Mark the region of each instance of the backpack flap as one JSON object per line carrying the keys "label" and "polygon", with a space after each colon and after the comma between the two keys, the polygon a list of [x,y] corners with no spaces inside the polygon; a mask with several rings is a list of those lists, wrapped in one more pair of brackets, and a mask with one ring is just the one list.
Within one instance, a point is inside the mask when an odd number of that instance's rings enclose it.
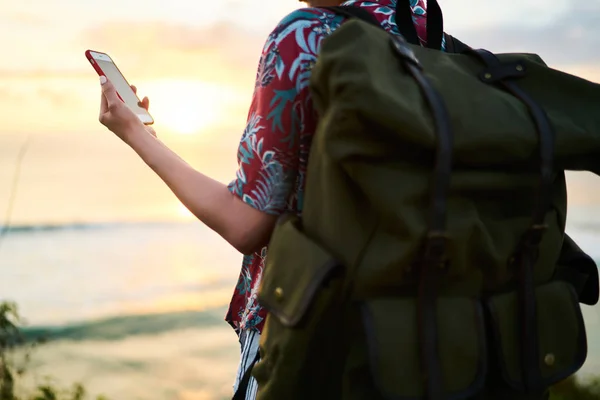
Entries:
{"label": "backpack flap", "polygon": [[[539,387],[548,387],[574,374],[584,363],[587,353],[587,345],[585,327],[577,296],[572,286],[567,282],[556,280],[536,288],[535,293],[537,304],[537,324],[533,325],[537,328],[537,347],[536,352],[539,360],[538,383]],[[518,321],[518,292],[510,292],[491,297],[487,303],[491,318],[491,326],[493,338],[493,347],[496,351],[504,379],[510,386],[518,390],[524,390],[522,367],[520,362],[522,351],[520,347],[520,333]]]}
{"label": "backpack flap", "polygon": [[258,298],[261,305],[280,320],[285,327],[295,327],[301,323],[303,318],[309,309],[317,292],[341,265],[325,250],[308,237],[301,231],[299,218],[290,217],[278,224],[270,242],[265,270]]}
{"label": "backpack flap", "polygon": [[[370,368],[376,385],[382,396],[387,399],[425,399],[425,380],[420,363],[417,302],[416,298],[380,298],[367,301],[363,306],[363,320],[369,355]],[[486,373],[487,360],[485,340],[484,318],[481,304],[476,300],[464,297],[438,297],[437,304],[438,341],[437,346],[443,379],[444,393],[449,398],[468,398],[480,391],[483,386]]]}
{"label": "backpack flap", "polygon": [[290,393],[294,393],[298,398],[316,398],[322,394],[326,398],[334,398],[339,389],[334,383],[341,381],[344,350],[338,335],[333,334],[340,325],[342,316],[339,306],[342,302],[341,290],[342,286],[341,266],[330,253],[303,232],[300,221],[297,217],[293,216],[278,224],[271,238],[266,264],[258,297],[260,304],[269,311],[260,341],[260,360],[253,369],[252,374],[259,384],[259,398],[279,399],[290,398]]}

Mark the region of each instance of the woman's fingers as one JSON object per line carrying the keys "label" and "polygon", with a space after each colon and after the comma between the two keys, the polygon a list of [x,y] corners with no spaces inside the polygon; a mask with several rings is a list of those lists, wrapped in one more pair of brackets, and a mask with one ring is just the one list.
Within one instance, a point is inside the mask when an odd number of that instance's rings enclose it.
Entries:
{"label": "woman's fingers", "polygon": [[140,106],[147,110],[149,109],[149,99],[148,97],[144,97],[142,101],[140,102]]}
{"label": "woman's fingers", "polygon": [[[139,106],[147,110],[149,109],[149,101],[148,97],[144,97],[143,100],[138,103],[138,107]],[[131,87],[134,93],[137,94],[137,89],[135,85],[131,85]]]}

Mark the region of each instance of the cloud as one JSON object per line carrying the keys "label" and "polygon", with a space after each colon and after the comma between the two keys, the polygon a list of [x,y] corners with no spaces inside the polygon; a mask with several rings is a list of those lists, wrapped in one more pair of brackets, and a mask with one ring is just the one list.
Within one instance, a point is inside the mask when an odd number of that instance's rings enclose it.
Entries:
{"label": "cloud", "polygon": [[46,86],[44,86],[37,89],[35,93],[36,98],[40,101],[40,100],[48,102],[52,107],[70,107],[79,104],[81,100],[77,93],[70,93],[66,94],[64,90],[57,89]]}
{"label": "cloud", "polygon": [[[90,78],[84,58],[78,54],[88,48],[109,52],[123,68],[125,74],[134,80],[162,78],[198,79],[221,83],[252,85],[261,50],[268,31],[275,26],[271,21],[261,21],[265,29],[256,30],[246,24],[234,23],[223,20],[207,24],[188,24],[175,21],[142,21],[119,19],[115,22],[93,23],[79,35],[74,35],[70,50],[75,46],[78,57],[68,65],[69,71],[49,70],[0,70],[0,79],[29,78],[53,79],[64,76]],[[446,30],[472,46],[487,48],[495,52],[518,51],[538,53],[552,66],[594,71],[600,59],[600,21],[600,2],[576,2],[572,0],[522,0],[497,3],[493,0],[482,0],[466,7],[462,0],[445,0],[441,3],[447,15]],[[25,21],[30,17],[21,13]]]}
{"label": "cloud", "polygon": [[[562,7],[562,12],[558,13],[543,24],[525,24],[520,21],[508,22],[483,28],[463,28],[459,25],[446,26],[446,30],[473,47],[483,47],[496,52],[534,52],[543,57],[548,64],[561,66],[576,65],[597,65],[600,61],[600,2],[583,2],[570,0],[567,7]],[[520,18],[526,22],[529,17],[527,13]],[[552,7],[552,3],[547,6]]]}
{"label": "cloud", "polygon": [[553,21],[560,15],[571,8],[570,0],[506,0],[502,1],[492,0],[478,0],[465,4],[464,0],[438,0],[443,9],[445,18],[450,27],[462,27],[470,29],[477,29],[500,26],[540,26]]}
{"label": "cloud", "polygon": [[0,102],[3,101],[11,102],[13,103],[22,101],[26,97],[21,94],[15,90],[10,87],[0,85]]}
{"label": "cloud", "polygon": [[134,81],[149,79],[191,79],[243,87],[252,87],[261,51],[267,35],[250,29],[222,22],[203,26],[192,26],[184,24],[161,22],[142,22],[122,21],[98,25],[85,31],[78,41],[81,46],[109,53],[127,76]]}
{"label": "cloud", "polygon": [[9,81],[23,79],[29,80],[34,79],[48,80],[57,79],[69,79],[80,78],[89,79],[90,75],[90,71],[86,69],[59,70],[47,69],[35,69],[31,70],[23,69],[0,69],[0,80],[5,80]]}
{"label": "cloud", "polygon": [[180,24],[161,22],[129,22],[125,21],[103,24],[92,28],[84,33],[84,39],[109,51],[126,52],[130,54],[135,53],[135,57],[159,57],[166,52],[174,52],[203,54],[209,59],[217,57],[221,59],[235,64],[239,68],[239,61],[256,63],[267,36],[252,30],[223,22],[216,23],[206,26],[192,26]]}
{"label": "cloud", "polygon": [[18,11],[14,12],[8,12],[0,17],[0,21],[8,23],[17,23],[29,26],[37,27],[50,25],[51,19],[48,17],[29,11]]}
{"label": "cloud", "polygon": [[[475,8],[465,8],[464,4],[449,0],[444,5],[448,15],[446,30],[469,44],[499,52],[534,52],[540,54],[552,66],[597,65],[600,59],[600,23],[600,2],[577,2],[573,0],[531,0],[515,2],[504,2],[495,4],[490,0],[484,0]],[[255,69],[262,46],[266,37],[265,30],[259,31],[224,21],[202,26],[160,22],[128,22],[124,21],[100,25],[88,30],[84,36],[87,42],[97,43],[102,48],[133,58],[146,58],[161,65],[160,56],[171,56],[175,53],[199,56],[200,70],[208,65],[218,69],[235,72],[240,69]],[[170,65],[178,70],[185,69],[180,66]]]}

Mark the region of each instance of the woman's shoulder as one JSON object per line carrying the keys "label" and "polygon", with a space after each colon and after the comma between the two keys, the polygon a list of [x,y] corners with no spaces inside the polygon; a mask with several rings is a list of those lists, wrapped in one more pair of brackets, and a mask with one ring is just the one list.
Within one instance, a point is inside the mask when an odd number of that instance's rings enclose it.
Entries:
{"label": "woman's shoulder", "polygon": [[300,31],[310,31],[315,33],[316,35],[329,33],[329,31],[340,25],[344,17],[324,8],[303,8],[293,11],[280,20],[269,36],[269,40],[280,42],[292,34],[296,34]]}
{"label": "woman's shoulder", "polygon": [[[269,36],[267,44],[271,46],[273,45],[280,46],[281,42],[290,41],[289,37],[301,37],[300,33],[313,35],[313,39],[317,39],[328,36],[340,26],[346,18],[345,16],[325,8],[302,8],[293,11],[280,20]],[[364,8],[373,14],[380,22],[385,29],[394,32],[396,26],[393,17],[395,11],[390,5],[373,2],[369,2],[358,1],[343,3],[346,5],[352,5]]]}

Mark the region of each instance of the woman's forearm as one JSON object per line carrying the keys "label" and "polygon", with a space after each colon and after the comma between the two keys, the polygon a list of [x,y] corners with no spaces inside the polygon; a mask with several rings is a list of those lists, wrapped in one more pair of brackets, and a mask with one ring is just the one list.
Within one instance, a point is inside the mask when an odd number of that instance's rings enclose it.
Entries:
{"label": "woman's forearm", "polygon": [[263,213],[246,204],[231,193],[225,185],[197,171],[160,141],[146,132],[133,132],[127,138],[127,142],[142,159],[168,186],[180,201],[199,219],[210,228],[220,235],[242,253],[246,254],[254,252],[267,243],[276,218]]}

